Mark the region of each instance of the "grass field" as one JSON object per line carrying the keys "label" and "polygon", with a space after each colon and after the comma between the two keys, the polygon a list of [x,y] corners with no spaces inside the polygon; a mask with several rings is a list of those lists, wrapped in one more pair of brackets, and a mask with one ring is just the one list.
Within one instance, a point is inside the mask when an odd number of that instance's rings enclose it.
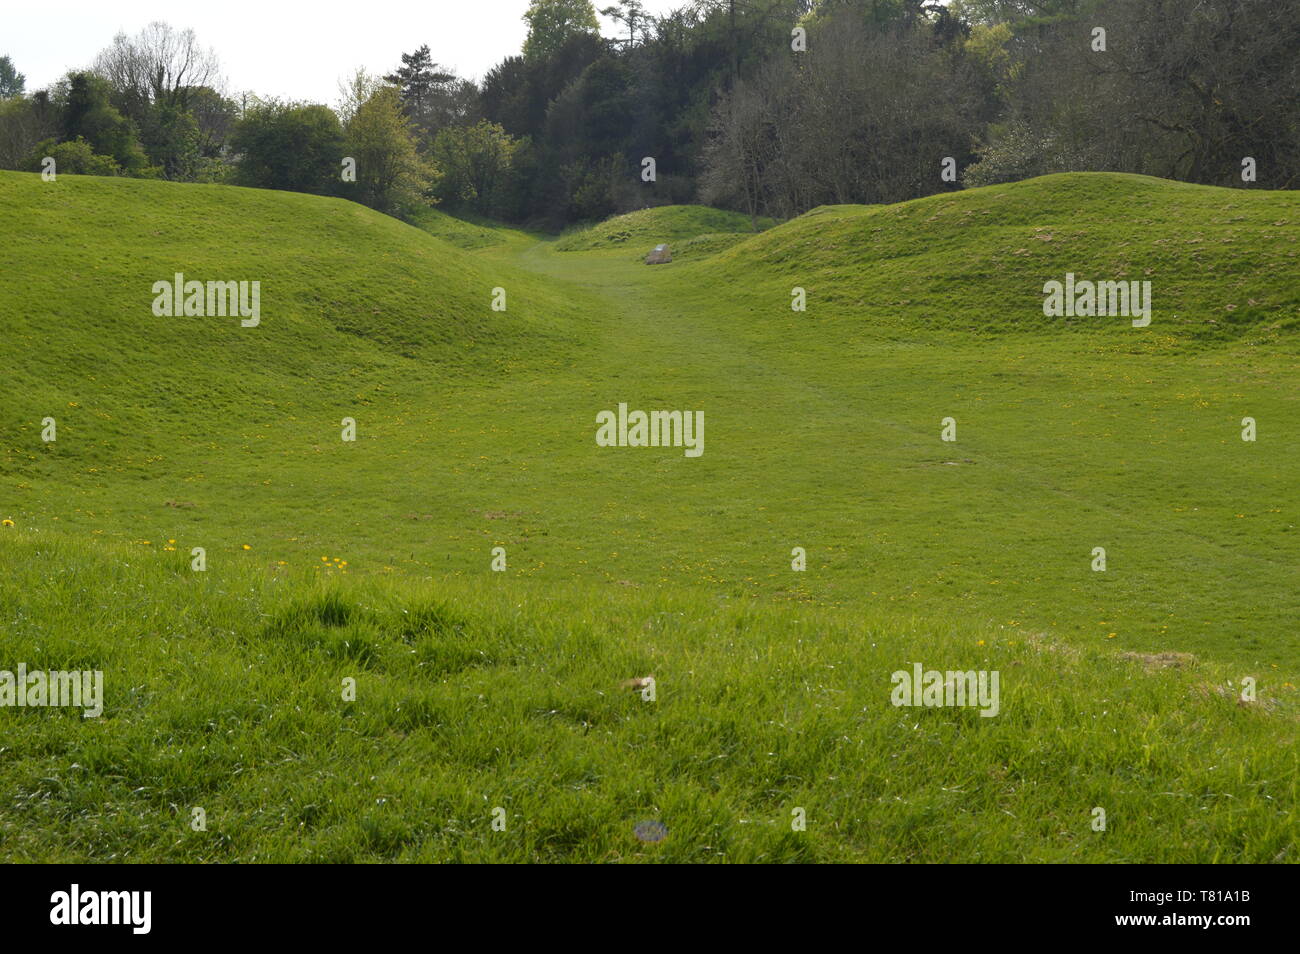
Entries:
{"label": "grass field", "polygon": [[[747,219],[686,207],[649,210],[556,240],[430,212],[413,228],[339,200],[220,187],[0,172],[0,323],[0,519],[0,668],[103,669],[105,713],[2,708],[0,855],[11,860],[498,860],[1295,861],[1300,684],[1297,393],[1300,201],[1294,194],[1222,190],[1121,175],[1063,175],[881,207],[827,207],[752,236]],[[893,707],[889,674],[913,665],[1001,673],[1001,712]],[[260,280],[262,322],[153,316],[151,285],[179,271],[199,280]],[[1065,276],[1152,281],[1152,320],[1043,317],[1043,283]],[[705,411],[705,450],[596,446],[596,414],[618,406]],[[670,265],[647,268],[639,260],[659,240],[694,249]],[[639,822],[661,821],[669,836],[647,845],[632,834]],[[619,683],[654,673],[653,703]],[[207,571],[190,570],[191,548],[206,549]],[[341,441],[342,418],[356,419],[356,442]],[[806,549],[807,571],[792,571],[792,548]],[[1257,421],[1258,440],[1242,441],[1242,418]],[[1256,701],[1239,699],[1244,678],[1257,680]]]}

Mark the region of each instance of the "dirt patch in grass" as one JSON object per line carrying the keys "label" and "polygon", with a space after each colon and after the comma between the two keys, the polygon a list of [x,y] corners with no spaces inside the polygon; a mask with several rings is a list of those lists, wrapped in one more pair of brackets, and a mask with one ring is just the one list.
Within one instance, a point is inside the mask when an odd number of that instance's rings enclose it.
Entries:
{"label": "dirt patch in grass", "polygon": [[1132,652],[1119,653],[1120,658],[1136,662],[1140,662],[1149,670],[1158,670],[1171,668],[1180,669],[1191,668],[1198,663],[1197,657],[1190,653],[1174,652],[1146,653]]}

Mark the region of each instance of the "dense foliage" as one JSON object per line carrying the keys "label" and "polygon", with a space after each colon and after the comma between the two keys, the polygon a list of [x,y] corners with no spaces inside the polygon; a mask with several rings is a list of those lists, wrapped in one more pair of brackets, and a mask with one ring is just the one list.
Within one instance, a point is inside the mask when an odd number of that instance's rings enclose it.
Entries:
{"label": "dense foliage", "polygon": [[[51,88],[25,93],[25,79],[8,57],[0,57],[0,168],[37,170],[48,155],[63,171],[234,183],[349,197],[400,215],[428,203],[502,219],[558,225],[654,205],[700,201],[757,216],[787,217],[825,203],[893,202],[942,191],[1063,171],[1130,171],[1209,184],[1292,188],[1300,181],[1300,21],[1273,0],[1033,0],[955,0],[946,6],[924,0],[696,0],[663,17],[651,16],[634,0],[601,9],[615,35],[603,38],[591,0],[532,0],[525,15],[530,29],[521,54],[505,58],[476,83],[435,62],[427,45],[400,55],[400,65],[382,79],[358,75],[337,107],[224,95],[215,54],[200,47],[194,35],[156,22],[133,37],[119,34],[89,70],[72,72]],[[1256,178],[1242,180],[1248,158]]]}

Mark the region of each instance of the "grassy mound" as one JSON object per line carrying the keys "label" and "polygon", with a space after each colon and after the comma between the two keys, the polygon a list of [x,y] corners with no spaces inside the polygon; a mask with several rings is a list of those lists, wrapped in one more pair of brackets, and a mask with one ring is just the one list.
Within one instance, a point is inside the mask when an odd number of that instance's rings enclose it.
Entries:
{"label": "grassy mound", "polygon": [[506,243],[507,230],[494,225],[478,223],[446,213],[438,209],[424,208],[416,212],[413,218],[414,225],[432,235],[461,249],[471,250],[496,247]]}
{"label": "grassy mound", "polygon": [[[642,254],[657,244],[678,242],[711,233],[753,233],[753,227],[748,216],[703,206],[679,205],[649,208],[613,217],[598,224],[567,234],[558,241],[555,247],[561,251],[576,251],[597,250],[634,244],[647,246]],[[764,218],[758,220],[758,230],[771,227],[772,220]]]}
{"label": "grassy mound", "polygon": [[[164,453],[165,437],[192,442],[214,432],[246,432],[271,418],[286,422],[345,402],[354,407],[414,379],[507,376],[525,365],[558,360],[570,346],[576,308],[548,283],[506,264],[487,265],[419,230],[350,202],[284,192],[67,175],[45,184],[37,175],[0,174],[0,217],[13,228],[0,250],[0,361],[5,369],[7,398],[0,407],[0,473],[31,474],[42,470],[41,454],[32,452],[40,420],[52,415],[65,435],[93,436],[93,441],[59,443],[88,467],[110,465],[104,451],[127,451],[135,462]],[[178,271],[188,280],[260,282],[260,325],[243,328],[238,317],[158,317],[153,312],[155,281],[171,282]],[[507,312],[492,311],[493,288],[506,289]]]}
{"label": "grassy mound", "polygon": [[964,335],[1055,333],[1062,330],[1111,335],[1125,334],[1130,324],[1120,318],[1043,316],[1044,283],[1073,273],[1077,279],[1152,282],[1152,335],[1200,340],[1295,341],[1300,322],[1300,285],[1292,279],[1300,265],[1300,193],[1221,189],[1122,174],[1067,174],[935,196],[891,206],[821,207],[720,254],[706,263],[709,279],[724,288],[764,293],[766,315],[789,313],[791,286],[806,288],[809,320],[844,323],[846,334],[854,327],[956,331]]}

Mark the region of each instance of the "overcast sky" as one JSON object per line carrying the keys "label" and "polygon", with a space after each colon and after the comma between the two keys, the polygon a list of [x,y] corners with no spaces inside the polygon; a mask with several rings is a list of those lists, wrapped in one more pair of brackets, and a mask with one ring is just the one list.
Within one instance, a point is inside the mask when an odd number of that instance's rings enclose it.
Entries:
{"label": "overcast sky", "polygon": [[[400,65],[400,55],[427,43],[434,61],[454,68],[459,75],[477,79],[504,57],[519,53],[527,30],[522,18],[529,0],[348,0],[173,0],[169,4],[152,0],[61,0],[56,4],[14,1],[5,5],[0,55],[9,55],[18,71],[26,75],[28,92],[50,85],[70,69],[88,66],[118,31],[133,34],[152,20],[164,20],[179,29],[194,28],[201,44],[216,49],[231,96],[240,91],[331,104],[337,102],[339,80],[360,67],[379,75]],[[642,0],[647,11],[660,14],[685,5],[687,0]],[[614,25],[602,20],[605,35],[615,35]],[[596,0],[596,8],[612,5],[613,0]]]}

